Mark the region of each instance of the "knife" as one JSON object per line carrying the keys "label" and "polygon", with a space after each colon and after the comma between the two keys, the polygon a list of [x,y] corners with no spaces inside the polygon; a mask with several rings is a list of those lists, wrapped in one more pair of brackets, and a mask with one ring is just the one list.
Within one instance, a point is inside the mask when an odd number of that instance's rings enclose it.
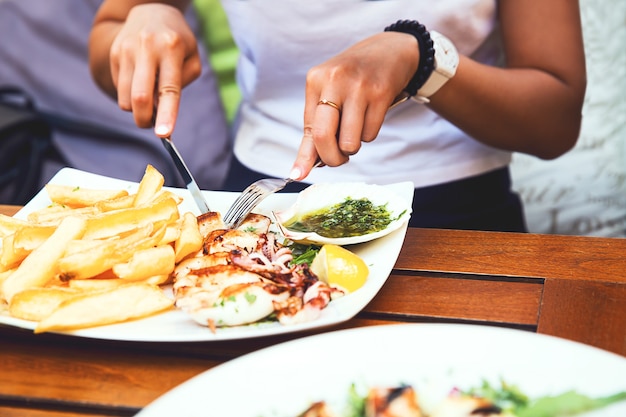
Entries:
{"label": "knife", "polygon": [[162,138],[161,139],[164,146],[171,156],[174,163],[185,183],[201,213],[201,215],[210,211],[209,207],[200,190],[200,189],[183,159],[170,137]]}
{"label": "knife", "polygon": [[[199,187],[189,169],[183,160],[182,156],[169,136],[165,138],[161,137],[162,143],[170,155],[178,171],[186,185],[202,215],[203,214],[211,211],[206,201],[203,197]],[[152,119],[152,126],[155,126],[157,111],[157,101],[155,98]]]}

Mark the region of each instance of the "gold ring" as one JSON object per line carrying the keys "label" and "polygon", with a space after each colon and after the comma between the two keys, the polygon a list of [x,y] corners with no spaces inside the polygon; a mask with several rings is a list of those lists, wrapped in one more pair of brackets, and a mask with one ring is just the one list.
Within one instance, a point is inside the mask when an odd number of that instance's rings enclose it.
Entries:
{"label": "gold ring", "polygon": [[325,104],[323,105],[328,105],[334,108],[340,113],[341,113],[341,107],[335,103],[329,100],[325,99],[321,99],[318,103],[318,105]]}

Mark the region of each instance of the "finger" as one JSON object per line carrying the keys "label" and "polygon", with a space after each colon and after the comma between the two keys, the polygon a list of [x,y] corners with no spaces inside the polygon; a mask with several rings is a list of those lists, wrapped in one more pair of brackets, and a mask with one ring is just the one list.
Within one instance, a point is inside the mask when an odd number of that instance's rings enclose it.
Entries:
{"label": "finger", "polygon": [[185,87],[200,76],[202,71],[202,62],[200,56],[197,54],[195,54],[190,57],[186,59],[183,67],[182,76],[182,87]]}
{"label": "finger", "polygon": [[364,113],[364,117],[362,126],[361,137],[361,142],[372,142],[377,137],[384,120],[389,107],[383,100],[379,100],[373,103],[370,103]]}
{"label": "finger", "polygon": [[324,98],[318,101],[315,111],[312,128],[312,134],[314,143],[318,154],[322,161],[329,166],[340,166],[348,161],[348,154],[343,153],[339,146],[337,137],[341,119],[341,105],[335,101]]}
{"label": "finger", "polygon": [[304,124],[303,137],[289,177],[295,180],[301,180],[307,176],[319,157],[313,138],[313,126],[319,99],[319,95],[313,83],[307,80],[304,113]]}
{"label": "finger", "polygon": [[343,106],[340,123],[340,128],[337,135],[338,148],[343,155],[350,156],[356,154],[359,150],[361,146],[361,142],[366,106],[364,103],[360,102],[346,101]]}
{"label": "finger", "polygon": [[131,100],[131,94],[132,76],[134,69],[133,59],[124,53],[116,40],[111,47],[110,60],[110,68],[112,80],[117,90],[117,96],[118,106],[123,110],[128,111],[132,111]]}
{"label": "finger", "polygon": [[154,103],[154,92],[156,76],[159,69],[157,61],[152,49],[149,45],[141,45],[136,57],[131,83],[131,108],[137,125],[144,128],[151,127],[153,123]]}
{"label": "finger", "polygon": [[177,59],[166,59],[161,60],[157,91],[158,101],[157,103],[158,109],[155,121],[155,132],[158,136],[165,137],[171,135],[174,129],[178,113],[182,87],[182,63]]}

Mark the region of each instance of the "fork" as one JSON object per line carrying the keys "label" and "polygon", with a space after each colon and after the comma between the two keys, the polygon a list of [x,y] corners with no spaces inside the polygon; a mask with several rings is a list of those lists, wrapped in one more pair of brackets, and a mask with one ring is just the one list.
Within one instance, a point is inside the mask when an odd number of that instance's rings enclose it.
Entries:
{"label": "fork", "polygon": [[[296,180],[289,178],[280,179],[278,178],[265,178],[257,181],[249,185],[239,196],[229,208],[224,217],[224,222],[228,229],[236,229],[255,208],[268,196],[281,190]],[[313,167],[314,168],[319,167],[325,164],[319,159]]]}

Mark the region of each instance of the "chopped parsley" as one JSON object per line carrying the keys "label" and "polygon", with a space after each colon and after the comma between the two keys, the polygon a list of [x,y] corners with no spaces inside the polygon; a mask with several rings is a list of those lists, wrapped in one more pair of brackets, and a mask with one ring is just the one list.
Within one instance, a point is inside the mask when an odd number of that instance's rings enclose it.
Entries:
{"label": "chopped parsley", "polygon": [[284,225],[291,230],[302,232],[313,232],[325,237],[334,238],[358,236],[376,232],[384,229],[394,220],[400,217],[403,213],[393,219],[386,205],[376,205],[366,198],[354,199],[348,196],[343,202],[312,212],[304,214],[300,218],[295,218]]}
{"label": "chopped parsley", "polygon": [[252,304],[256,301],[257,297],[256,295],[246,292],[244,295],[244,296],[246,300],[249,304]]}

